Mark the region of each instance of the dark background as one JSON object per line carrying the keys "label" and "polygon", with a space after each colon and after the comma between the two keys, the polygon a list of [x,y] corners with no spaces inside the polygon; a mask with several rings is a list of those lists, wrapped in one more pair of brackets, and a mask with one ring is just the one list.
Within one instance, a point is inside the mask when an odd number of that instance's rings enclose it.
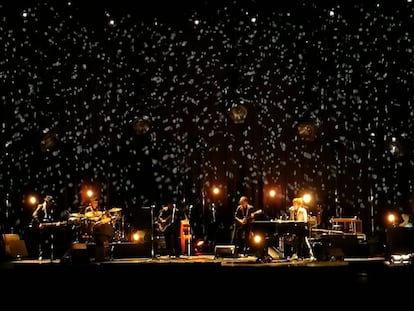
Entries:
{"label": "dark background", "polygon": [[[25,230],[33,208],[26,201],[30,194],[52,194],[60,211],[76,212],[83,203],[82,192],[84,187],[93,186],[104,208],[120,207],[129,225],[137,227],[148,221],[148,206],[156,210],[171,200],[188,209],[196,235],[203,235],[213,203],[217,210],[216,223],[220,231],[219,239],[227,241],[235,208],[241,195],[248,196],[252,204],[265,210],[270,217],[277,217],[289,206],[293,198],[309,190],[315,199],[308,205],[311,212],[322,212],[325,226],[331,216],[358,217],[363,220],[363,231],[372,236],[384,231],[387,211],[412,211],[413,165],[413,4],[408,2],[334,1],[291,1],[281,4],[256,1],[239,3],[228,1],[206,2],[196,1],[170,2],[152,1],[144,6],[125,1],[74,3],[27,2],[5,3],[0,6],[0,95],[1,99],[0,220],[5,232]],[[228,111],[242,103],[247,111],[245,122],[235,123]],[[271,186],[278,191],[275,199],[270,200],[266,193]],[[212,196],[210,190],[215,184],[223,190],[219,196]]]}

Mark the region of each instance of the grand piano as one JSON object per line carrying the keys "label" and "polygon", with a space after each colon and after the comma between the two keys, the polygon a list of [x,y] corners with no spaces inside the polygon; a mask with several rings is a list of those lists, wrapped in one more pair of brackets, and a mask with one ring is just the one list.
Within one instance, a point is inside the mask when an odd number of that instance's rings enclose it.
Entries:
{"label": "grand piano", "polygon": [[258,235],[264,237],[263,244],[255,247],[263,247],[264,251],[258,253],[263,256],[267,257],[271,251],[275,251],[271,257],[277,256],[280,259],[285,259],[289,253],[286,246],[291,240],[290,238],[297,235],[309,236],[308,223],[291,220],[256,220],[251,222],[251,231],[253,236]]}

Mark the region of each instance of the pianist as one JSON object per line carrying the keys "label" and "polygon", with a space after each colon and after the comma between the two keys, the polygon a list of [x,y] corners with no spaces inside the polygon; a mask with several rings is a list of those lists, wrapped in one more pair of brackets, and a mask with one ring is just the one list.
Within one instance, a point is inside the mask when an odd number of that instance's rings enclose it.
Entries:
{"label": "pianist", "polygon": [[[313,254],[311,246],[308,239],[308,231],[306,225],[303,232],[298,232],[293,235],[292,246],[292,254],[290,258],[291,260],[303,259],[306,257],[313,258]],[[289,213],[289,220],[305,223],[307,225],[308,219],[308,215],[307,210],[304,204],[303,198],[298,197],[293,199],[292,204],[288,211]]]}

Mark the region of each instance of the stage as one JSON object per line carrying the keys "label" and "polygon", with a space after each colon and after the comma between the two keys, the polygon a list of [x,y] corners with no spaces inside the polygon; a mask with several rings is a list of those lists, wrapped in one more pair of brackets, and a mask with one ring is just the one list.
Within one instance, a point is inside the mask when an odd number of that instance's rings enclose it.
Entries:
{"label": "stage", "polygon": [[[3,292],[13,294],[19,288],[25,288],[25,292],[29,291],[29,295],[41,295],[45,290],[49,295],[71,297],[77,304],[108,307],[102,298],[109,298],[109,303],[119,305],[143,302],[168,305],[164,298],[168,300],[178,295],[182,299],[193,299],[198,305],[213,306],[228,298],[232,305],[242,308],[246,306],[240,301],[231,302],[238,293],[245,300],[252,299],[257,302],[263,301],[265,305],[271,306],[284,300],[294,298],[297,291],[304,291],[306,298],[295,303],[306,306],[310,303],[326,303],[334,299],[367,299],[368,293],[375,293],[370,299],[382,299],[381,294],[403,293],[412,287],[405,282],[414,278],[414,266],[410,264],[400,265],[392,264],[382,257],[350,258],[324,261],[307,259],[301,260],[284,260],[276,259],[264,263],[258,261],[256,256],[237,256],[223,257],[212,254],[205,255],[183,256],[171,260],[168,256],[111,258],[104,261],[97,261],[93,258],[79,258],[75,260],[57,259],[24,259],[2,262],[0,272],[3,284],[8,284]],[[248,298],[243,295],[251,295],[257,298]],[[161,295],[159,302],[156,296]],[[98,294],[101,298],[94,298]],[[166,295],[161,293],[166,290]]]}
{"label": "stage", "polygon": [[[295,260],[281,256],[273,248],[269,248],[266,258],[252,252],[246,256],[235,253],[233,245],[218,245],[208,252],[192,249],[190,254],[184,254],[177,258],[167,257],[162,241],[149,239],[139,243],[127,241],[111,243],[105,246],[104,255],[98,261],[96,243],[71,243],[65,247],[51,248],[48,257],[38,258],[35,246],[30,248],[35,250],[27,253],[21,240],[13,240],[17,235],[9,235],[7,241],[13,256],[3,259],[0,263],[1,278],[7,286],[5,294],[10,290],[12,295],[16,288],[30,288],[30,295],[45,289],[58,295],[77,292],[86,286],[93,286],[87,289],[100,295],[107,292],[115,292],[117,301],[128,299],[135,300],[134,295],[139,295],[139,299],[150,299],[151,295],[167,287],[171,287],[182,295],[213,295],[215,300],[219,298],[226,299],[237,293],[241,287],[265,297],[276,295],[290,296],[299,286],[308,296],[319,297],[345,297],[350,300],[358,296],[366,299],[367,291],[375,290],[375,294],[395,292],[401,294],[412,287],[408,285],[414,278],[414,265],[412,261],[404,262],[393,262],[377,242],[361,241],[354,236],[325,235],[322,239],[316,239],[312,242],[315,257]],[[411,247],[393,242],[390,249],[395,253],[411,252]]]}

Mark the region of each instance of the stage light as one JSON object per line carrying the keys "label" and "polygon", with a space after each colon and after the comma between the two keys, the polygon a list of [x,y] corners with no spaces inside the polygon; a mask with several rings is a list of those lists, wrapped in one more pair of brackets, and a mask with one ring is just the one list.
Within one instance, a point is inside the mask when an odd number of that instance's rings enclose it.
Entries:
{"label": "stage light", "polygon": [[145,231],[141,230],[136,230],[131,232],[131,241],[137,243],[143,243],[145,239]]}
{"label": "stage light", "polygon": [[394,156],[397,157],[403,156],[405,152],[403,146],[399,140],[395,137],[394,136],[387,139],[387,143],[389,152]]}
{"label": "stage light", "polygon": [[151,123],[149,117],[147,116],[143,116],[143,117],[135,119],[133,122],[132,126],[136,134],[139,135],[145,134],[150,128]]}
{"label": "stage light", "polygon": [[86,193],[86,194],[88,198],[92,198],[94,195],[94,191],[90,189],[88,189]]}
{"label": "stage light", "polygon": [[82,204],[87,203],[88,203],[94,200],[98,200],[100,196],[99,193],[99,186],[96,184],[89,182],[85,182],[81,187],[80,196],[81,202]]}
{"label": "stage light", "polygon": [[305,139],[307,141],[313,141],[316,139],[319,128],[319,125],[315,122],[303,122],[298,125],[298,132],[297,130],[298,135]]}
{"label": "stage light", "polygon": [[307,193],[302,196],[302,197],[305,204],[309,204],[312,200],[312,196],[308,193]]}
{"label": "stage light", "polygon": [[240,124],[244,123],[247,116],[247,108],[242,104],[238,104],[238,105],[231,107],[229,111],[229,115],[235,124]]}
{"label": "stage light", "polygon": [[223,203],[226,197],[226,188],[220,184],[212,184],[212,186],[210,186],[207,192],[207,202],[209,203],[213,203],[217,206],[221,206]]}
{"label": "stage light", "polygon": [[207,241],[202,239],[198,239],[194,241],[193,245],[194,255],[209,254],[213,252],[214,252],[213,245],[210,241]]}
{"label": "stage light", "polygon": [[414,254],[408,253],[410,254],[391,254],[390,257],[390,262],[395,265],[399,265],[412,264],[413,260]]}
{"label": "stage light", "polygon": [[396,214],[391,212],[386,215],[386,220],[389,225],[394,226],[397,224],[398,219],[396,215],[394,215]]}
{"label": "stage light", "polygon": [[220,188],[215,186],[213,188],[212,186],[212,191],[213,195],[219,195],[220,193]]}
{"label": "stage light", "polygon": [[262,245],[264,243],[265,239],[263,236],[264,235],[259,234],[255,234],[252,239],[253,243],[256,245]]}
{"label": "stage light", "polygon": [[28,203],[26,204],[32,206],[37,205],[38,201],[39,201],[37,196],[35,195],[29,195],[27,198],[26,202]]}
{"label": "stage light", "polygon": [[42,152],[47,152],[49,151],[57,145],[59,138],[58,139],[58,134],[54,133],[49,133],[45,134],[40,143],[40,147]]}

